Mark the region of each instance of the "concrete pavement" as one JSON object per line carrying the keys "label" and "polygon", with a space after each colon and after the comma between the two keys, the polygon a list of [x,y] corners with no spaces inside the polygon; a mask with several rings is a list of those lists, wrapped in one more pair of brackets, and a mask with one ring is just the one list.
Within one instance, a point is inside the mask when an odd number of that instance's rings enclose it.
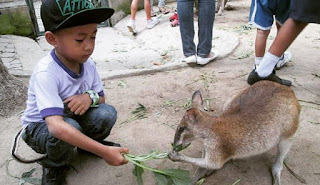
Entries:
{"label": "concrete pavement", "polygon": [[[98,71],[102,79],[107,79],[133,75],[144,74],[187,67],[186,63],[181,62],[183,55],[179,27],[170,27],[169,17],[174,14],[172,13],[165,15],[160,14],[157,17],[161,22],[152,29],[146,29],[146,18],[144,10],[137,12],[136,18],[136,22],[138,33],[135,37],[129,32],[126,26],[130,16],[125,17],[113,27],[104,27],[98,28],[98,33],[96,39],[96,46],[92,57],[96,63]],[[5,65],[8,69],[10,73],[16,76],[28,77],[32,74],[32,70],[39,60],[49,52],[52,48],[45,40],[43,36],[36,39],[36,41],[29,38],[9,35],[0,35],[0,56]],[[239,44],[239,39],[234,33],[222,30],[218,30],[214,29],[213,38],[213,49],[219,52],[219,58],[225,57],[233,51]],[[195,19],[196,30],[198,29],[196,20]],[[194,41],[197,43],[197,36]],[[172,7],[176,6],[173,3]]]}

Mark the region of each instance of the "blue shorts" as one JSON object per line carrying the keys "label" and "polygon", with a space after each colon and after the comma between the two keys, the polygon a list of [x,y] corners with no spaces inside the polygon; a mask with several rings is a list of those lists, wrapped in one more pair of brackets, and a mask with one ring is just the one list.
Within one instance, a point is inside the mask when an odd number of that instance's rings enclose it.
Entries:
{"label": "blue shorts", "polygon": [[249,22],[249,24],[254,26],[262,30],[270,30],[274,21],[274,19],[281,25],[284,23],[289,16],[290,6],[290,0],[252,0],[250,11]]}

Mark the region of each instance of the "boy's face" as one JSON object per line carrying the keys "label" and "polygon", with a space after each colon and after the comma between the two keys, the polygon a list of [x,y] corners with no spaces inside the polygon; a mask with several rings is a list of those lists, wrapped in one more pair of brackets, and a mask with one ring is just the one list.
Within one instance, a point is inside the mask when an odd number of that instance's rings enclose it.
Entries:
{"label": "boy's face", "polygon": [[55,46],[56,53],[62,62],[72,63],[75,64],[84,63],[90,57],[93,52],[95,45],[95,39],[97,31],[97,24],[88,24],[59,30],[53,34],[56,42],[54,48]]}

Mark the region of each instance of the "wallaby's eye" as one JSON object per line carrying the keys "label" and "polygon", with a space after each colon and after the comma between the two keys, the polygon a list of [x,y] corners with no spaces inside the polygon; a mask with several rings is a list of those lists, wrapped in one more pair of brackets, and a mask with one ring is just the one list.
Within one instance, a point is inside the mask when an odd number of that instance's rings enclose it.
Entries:
{"label": "wallaby's eye", "polygon": [[178,131],[181,133],[182,132],[187,128],[185,127],[179,127]]}

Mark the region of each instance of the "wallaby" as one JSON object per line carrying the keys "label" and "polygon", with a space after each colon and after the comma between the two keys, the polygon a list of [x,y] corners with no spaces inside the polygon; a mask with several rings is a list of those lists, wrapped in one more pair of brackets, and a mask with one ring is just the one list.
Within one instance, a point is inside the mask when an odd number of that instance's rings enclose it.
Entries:
{"label": "wallaby", "polygon": [[296,97],[292,89],[286,86],[276,83],[268,81],[260,81],[247,88],[226,103],[220,116],[212,116],[203,110],[203,101],[200,91],[196,91],[192,97],[192,108],[187,110],[176,130],[173,146],[179,146],[186,147],[194,140],[198,138],[202,138],[204,143],[202,158],[192,158],[184,155],[173,149],[169,154],[169,158],[174,161],[188,162],[198,166],[193,179],[193,184],[196,184],[198,180],[210,174],[215,170],[220,169],[228,160],[233,159],[245,158],[266,152],[276,145],[278,150],[275,162],[272,167],[273,184],[280,185],[280,177],[283,166],[283,161],[290,148],[293,137],[298,127],[299,122],[300,106]]}

